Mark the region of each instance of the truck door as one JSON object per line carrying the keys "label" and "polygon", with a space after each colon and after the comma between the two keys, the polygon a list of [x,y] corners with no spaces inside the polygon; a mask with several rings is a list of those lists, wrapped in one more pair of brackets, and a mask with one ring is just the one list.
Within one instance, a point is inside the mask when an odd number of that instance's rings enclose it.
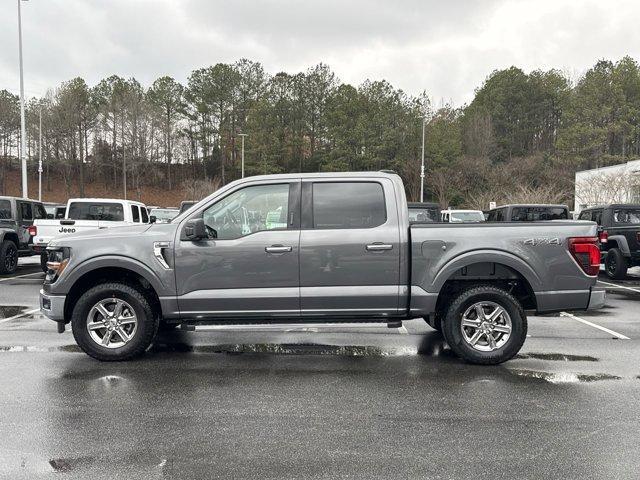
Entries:
{"label": "truck door", "polygon": [[303,182],[302,212],[303,216],[300,240],[300,279],[301,311],[304,316],[364,316],[377,317],[397,314],[400,282],[400,231],[393,184],[389,179],[366,178],[360,181],[342,181],[331,179],[310,179]]}
{"label": "truck door", "polygon": [[[209,204],[196,210],[182,222],[176,236],[175,257],[175,270],[179,308],[182,316],[198,318],[271,317],[299,316],[299,254],[300,216],[300,180],[286,180],[275,183],[263,183],[241,186]],[[183,239],[182,232],[187,221],[197,217],[203,218],[208,238],[195,241]]]}

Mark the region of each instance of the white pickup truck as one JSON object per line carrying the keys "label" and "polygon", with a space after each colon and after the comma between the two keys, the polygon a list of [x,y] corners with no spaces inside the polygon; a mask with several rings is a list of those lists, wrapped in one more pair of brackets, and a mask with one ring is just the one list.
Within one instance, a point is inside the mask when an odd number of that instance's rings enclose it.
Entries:
{"label": "white pickup truck", "polygon": [[33,250],[41,254],[41,263],[43,270],[47,271],[46,263],[47,259],[46,247],[53,238],[90,230],[100,229],[149,223],[149,216],[146,206],[142,203],[128,200],[93,198],[76,198],[68,200],[65,217],[61,219],[43,219],[34,221],[35,231],[33,242]]}

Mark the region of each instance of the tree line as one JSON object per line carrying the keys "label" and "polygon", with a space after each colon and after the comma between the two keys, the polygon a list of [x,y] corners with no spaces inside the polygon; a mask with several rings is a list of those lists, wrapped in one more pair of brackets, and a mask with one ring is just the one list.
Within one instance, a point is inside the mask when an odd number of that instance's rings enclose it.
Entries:
{"label": "tree line", "polygon": [[[231,64],[220,64],[192,71],[185,85],[165,75],[146,87],[135,79],[109,76],[91,87],[79,76],[52,89],[43,97],[27,100],[27,148],[30,159],[37,159],[40,113],[42,120],[42,149],[45,185],[51,189],[51,177],[61,178],[68,193],[73,189],[83,195],[88,182],[100,182],[115,195],[133,197],[148,185],[171,190],[204,181],[206,185],[222,185],[241,177],[240,135],[245,133],[245,175],[300,172],[393,169],[403,177],[410,200],[419,198],[422,125],[425,121],[426,196],[442,204],[486,208],[489,201],[569,201],[573,193],[573,175],[576,170],[620,162],[640,154],[640,67],[634,59],[627,56],[616,62],[601,60],[576,80],[557,70],[525,72],[515,67],[494,71],[476,91],[472,102],[461,107],[443,104],[434,107],[426,93],[413,97],[385,81],[366,81],[357,87],[341,82],[327,65],[319,64],[304,72],[268,74],[260,63],[244,59]],[[6,171],[17,163],[20,134],[19,97],[6,90],[0,90],[0,192],[5,192]],[[37,162],[29,162],[30,173],[36,172]]]}

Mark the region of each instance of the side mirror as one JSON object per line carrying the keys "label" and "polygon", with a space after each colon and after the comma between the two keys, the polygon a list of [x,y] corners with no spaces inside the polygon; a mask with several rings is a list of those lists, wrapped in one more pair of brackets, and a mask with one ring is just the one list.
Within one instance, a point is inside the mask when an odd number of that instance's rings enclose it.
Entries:
{"label": "side mirror", "polygon": [[150,223],[156,223],[156,221],[157,219],[155,215],[151,215],[149,218]]}
{"label": "side mirror", "polygon": [[205,226],[203,218],[194,218],[187,221],[186,225],[184,230],[185,236],[188,240],[196,241],[207,237]]}

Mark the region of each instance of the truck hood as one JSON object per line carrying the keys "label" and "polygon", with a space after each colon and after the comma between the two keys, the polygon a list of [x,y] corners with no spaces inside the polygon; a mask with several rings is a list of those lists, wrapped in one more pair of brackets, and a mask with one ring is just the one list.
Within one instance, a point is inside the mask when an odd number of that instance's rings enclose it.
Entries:
{"label": "truck hood", "polygon": [[140,225],[116,227],[83,231],[65,236],[60,238],[54,238],[49,244],[49,246],[71,246],[71,244],[87,240],[94,242],[107,241],[120,241],[127,238],[136,237],[144,234],[148,231],[157,229],[157,227],[164,227],[171,226],[174,230],[176,225],[168,224],[163,225],[146,224]]}

